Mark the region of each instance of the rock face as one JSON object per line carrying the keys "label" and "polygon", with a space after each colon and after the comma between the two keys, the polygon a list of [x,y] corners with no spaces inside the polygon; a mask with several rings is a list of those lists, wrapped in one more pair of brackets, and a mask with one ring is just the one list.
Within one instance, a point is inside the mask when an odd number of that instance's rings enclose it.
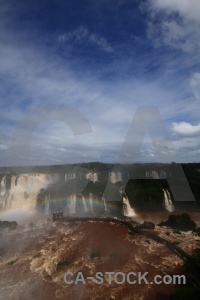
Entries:
{"label": "rock face", "polygon": [[0,188],[0,210],[5,210],[25,207],[35,203],[37,195],[41,189],[45,188],[49,185],[59,181],[61,176],[58,174],[53,174],[49,175],[49,174],[36,173],[34,174],[24,174],[16,175],[5,175],[1,177]]}
{"label": "rock face", "polygon": [[153,170],[151,171],[147,171],[145,172],[146,178],[157,179],[165,179],[167,177],[166,172],[162,170],[158,171]]}
{"label": "rock face", "polygon": [[[78,168],[65,173],[53,173],[49,174],[43,173],[31,173],[15,175],[9,174],[0,174],[0,211],[3,210],[12,209],[22,207],[29,205],[34,204],[37,200],[45,202],[45,196],[48,197],[48,193],[45,193],[45,189],[54,185],[64,185],[69,182],[76,186],[76,190],[71,191],[71,195],[73,193],[80,194],[84,187],[80,185],[80,181],[88,183],[91,182],[95,184],[102,181],[104,184],[104,173],[86,171],[82,168]],[[122,180],[122,176],[120,172],[106,172],[106,177],[112,185],[118,181]],[[112,195],[113,193],[113,189],[111,189]],[[81,187],[78,189],[78,185]],[[50,188],[50,192],[53,190]],[[55,191],[57,188],[55,186]],[[44,199],[41,199],[42,196]]]}
{"label": "rock face", "polygon": [[145,221],[145,222],[137,227],[137,228],[146,229],[151,229],[151,230],[155,228],[155,224],[149,221]]}
{"label": "rock face", "polygon": [[[6,211],[24,208],[32,208],[36,207],[40,212],[48,214],[57,210],[68,211],[69,214],[78,214],[81,216],[82,212],[92,214],[106,214],[110,212],[114,215],[120,215],[123,210],[122,203],[122,198],[120,194],[120,187],[126,186],[126,192],[129,202],[131,208],[138,212],[142,211],[167,210],[171,212],[174,210],[174,200],[172,192],[169,191],[169,186],[166,179],[170,177],[173,170],[172,165],[161,165],[135,164],[130,166],[119,164],[115,166],[110,164],[97,163],[94,163],[60,166],[36,167],[32,169],[22,168],[11,169],[5,168],[0,168],[0,211]],[[199,172],[193,169],[188,169],[187,174],[192,174],[192,180],[190,183],[193,188],[198,205],[200,192],[199,185]],[[183,204],[176,203],[176,208],[178,211],[180,205],[184,208],[187,203]],[[189,203],[190,207],[193,204]]]}
{"label": "rock face", "polygon": [[177,230],[184,231],[188,231],[193,230],[195,229],[197,225],[196,224],[190,217],[187,213],[184,213],[180,215],[170,215],[167,221],[166,222],[162,222],[157,225],[161,226],[165,226],[170,227]]}
{"label": "rock face", "polygon": [[0,219],[0,229],[8,228],[13,229],[15,229],[17,226],[18,225],[17,222],[13,221],[1,221]]}

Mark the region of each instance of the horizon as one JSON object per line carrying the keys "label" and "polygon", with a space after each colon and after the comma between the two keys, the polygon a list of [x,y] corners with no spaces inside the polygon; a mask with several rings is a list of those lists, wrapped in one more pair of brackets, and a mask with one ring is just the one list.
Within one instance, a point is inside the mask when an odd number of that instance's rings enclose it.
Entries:
{"label": "horizon", "polygon": [[134,165],[171,165],[175,164],[180,165],[199,164],[200,164],[200,162],[169,162],[171,163],[165,162],[142,162],[116,163],[96,161],[89,161],[87,162],[70,163],[62,164],[43,165],[31,165],[5,166],[0,166],[0,170],[6,168],[4,169],[21,168],[31,168],[50,167],[59,167],[79,165],[90,164],[100,164],[117,166],[122,165],[120,166],[127,165],[129,166]]}

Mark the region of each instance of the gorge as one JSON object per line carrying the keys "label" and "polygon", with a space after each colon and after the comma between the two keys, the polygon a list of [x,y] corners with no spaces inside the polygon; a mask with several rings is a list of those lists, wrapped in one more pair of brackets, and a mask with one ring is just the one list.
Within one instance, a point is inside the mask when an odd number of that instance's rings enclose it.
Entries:
{"label": "gorge", "polygon": [[[2,215],[8,211],[23,209],[38,211],[46,215],[51,215],[53,211],[63,211],[65,215],[74,216],[126,216],[135,217],[138,211],[166,210],[170,212],[189,203],[176,203],[170,190],[167,179],[171,172],[170,165],[133,165],[119,165],[114,173],[110,164],[92,163],[89,164],[83,164],[63,166],[37,167],[30,169],[23,168],[7,169],[1,168],[0,173],[0,210]],[[190,178],[193,176],[191,184],[195,184],[194,177],[198,183],[199,177],[198,166],[189,166],[188,178],[190,184]],[[195,204],[191,203],[194,207],[198,206],[199,197]],[[200,192],[197,190],[195,185],[195,192]]]}

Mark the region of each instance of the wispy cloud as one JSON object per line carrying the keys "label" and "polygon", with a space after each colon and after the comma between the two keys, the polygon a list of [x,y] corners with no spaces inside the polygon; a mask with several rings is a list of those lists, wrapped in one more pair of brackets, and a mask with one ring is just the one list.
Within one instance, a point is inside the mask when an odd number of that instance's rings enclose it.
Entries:
{"label": "wispy cloud", "polygon": [[160,0],[148,0],[146,3],[146,7],[150,13],[150,18],[148,23],[148,27],[147,34],[149,39],[151,39],[155,47],[159,47],[164,45],[190,53],[195,51],[199,51],[200,43],[200,2],[197,0],[168,0],[164,1]]}
{"label": "wispy cloud", "polygon": [[198,72],[194,72],[192,75],[191,80],[190,78],[190,83],[191,87],[196,99],[199,101],[200,99],[200,73]]}
{"label": "wispy cloud", "polygon": [[0,150],[4,150],[2,151],[7,150],[8,150],[8,146],[4,145],[5,144],[0,144]]}
{"label": "wispy cloud", "polygon": [[164,45],[190,53],[195,51],[199,49],[200,43],[200,38],[199,25],[198,27],[191,23],[189,24],[185,22],[177,20],[172,20],[168,19],[160,22],[159,26],[154,23],[154,21],[149,21],[147,34],[149,39],[151,39],[155,47],[160,47]]}
{"label": "wispy cloud", "polygon": [[[114,47],[110,43],[105,31],[100,33],[89,31],[90,26],[74,26],[74,30],[66,32],[58,36],[58,31],[52,35],[48,32],[48,39],[52,44],[47,43],[38,37],[34,30],[24,29],[18,31],[10,19],[11,26],[5,26],[8,20],[1,16],[0,38],[2,42],[0,46],[0,73],[2,80],[0,91],[0,107],[1,133],[4,132],[7,137],[0,139],[1,160],[0,164],[9,164],[9,160],[5,146],[9,148],[9,141],[18,122],[32,109],[46,104],[69,105],[79,110],[90,122],[92,129],[91,133],[75,137],[66,124],[56,121],[39,124],[32,138],[32,156],[27,164],[66,162],[91,161],[91,160],[116,161],[119,152],[135,112],[138,106],[157,106],[169,132],[175,135],[174,140],[174,147],[181,152],[181,161],[186,159],[188,141],[186,136],[178,134],[181,129],[181,122],[191,125],[193,131],[200,116],[200,109],[198,105],[200,94],[200,74],[194,69],[190,68],[200,61],[192,43],[188,43],[188,48],[184,50],[184,59],[179,52],[174,53],[174,45],[178,39],[180,45],[186,47],[186,43],[181,44],[181,39],[185,40],[185,34],[182,25],[176,19],[170,20],[165,8],[163,8],[166,18],[160,20],[161,27],[158,36],[160,44],[156,50],[151,48],[146,49],[148,42],[139,44],[139,53],[135,50],[129,40],[118,40]],[[157,154],[147,142],[141,155],[142,160],[149,159],[156,160]],[[98,52],[99,64],[96,56],[90,59],[91,64],[83,63],[90,51],[81,51],[85,46],[94,52]],[[191,141],[189,151],[197,151],[199,144],[198,137],[190,136]],[[151,17],[148,9],[149,21],[155,31],[155,23],[152,15],[160,12],[161,8],[156,9],[151,7]],[[160,151],[170,153],[164,146],[160,144]],[[79,51],[70,51],[70,47],[76,47]],[[165,41],[161,35],[166,31]],[[177,125],[171,128],[171,124],[176,122]],[[141,124],[145,123],[146,119],[142,119]],[[28,124],[23,130],[28,131]],[[192,59],[188,54],[192,52]],[[112,30],[116,30],[115,25]],[[161,43],[163,48],[160,50]],[[97,49],[102,51],[93,51]]]}
{"label": "wispy cloud", "polygon": [[58,41],[61,43],[68,43],[83,44],[81,45],[89,43],[90,45],[94,45],[98,47],[101,50],[105,52],[110,53],[114,51],[110,44],[109,44],[105,38],[100,35],[96,33],[91,33],[87,28],[83,26],[79,26],[79,27],[72,31],[67,33],[62,34],[58,36]]}
{"label": "wispy cloud", "polygon": [[175,13],[179,13],[180,15],[188,20],[194,21],[196,22],[200,22],[200,4],[199,0],[164,0],[166,1],[160,0],[150,0],[150,3],[151,7],[157,10],[167,10],[169,14],[174,12]]}

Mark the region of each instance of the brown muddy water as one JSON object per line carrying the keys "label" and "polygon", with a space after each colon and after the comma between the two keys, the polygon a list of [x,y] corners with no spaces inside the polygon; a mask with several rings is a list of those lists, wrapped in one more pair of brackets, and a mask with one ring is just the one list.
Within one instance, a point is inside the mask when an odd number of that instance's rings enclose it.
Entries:
{"label": "brown muddy water", "polygon": [[[85,277],[92,276],[97,272],[122,272],[126,274],[130,272],[148,272],[147,280],[152,281],[155,275],[176,274],[184,274],[183,261],[170,250],[163,245],[155,241],[136,234],[132,236],[128,234],[128,229],[118,224],[99,222],[74,223],[54,222],[50,220],[43,220],[30,224],[20,225],[14,230],[5,229],[0,231],[1,246],[5,251],[0,257],[0,300],[51,300],[58,299],[77,300],[81,299],[85,300],[96,299],[108,300],[112,295],[117,300],[139,300],[168,299],[177,287],[173,285],[153,285],[140,284],[131,285],[127,283],[120,285],[112,281],[109,285],[104,276],[104,283],[100,285],[88,280],[85,285],[81,283],[68,285],[64,281],[63,277],[65,272],[76,274],[81,271]],[[168,228],[161,228],[156,225],[154,233],[173,242],[178,242],[180,247],[190,254],[195,248],[199,247],[200,239],[194,236],[191,232],[178,235]],[[143,219],[157,223],[168,218],[169,213],[161,212],[160,213],[140,214]],[[195,221],[199,220],[199,215],[193,213]],[[65,266],[56,267],[61,262],[65,262]],[[98,253],[97,258],[93,253]],[[167,231],[171,235],[166,235]]]}

